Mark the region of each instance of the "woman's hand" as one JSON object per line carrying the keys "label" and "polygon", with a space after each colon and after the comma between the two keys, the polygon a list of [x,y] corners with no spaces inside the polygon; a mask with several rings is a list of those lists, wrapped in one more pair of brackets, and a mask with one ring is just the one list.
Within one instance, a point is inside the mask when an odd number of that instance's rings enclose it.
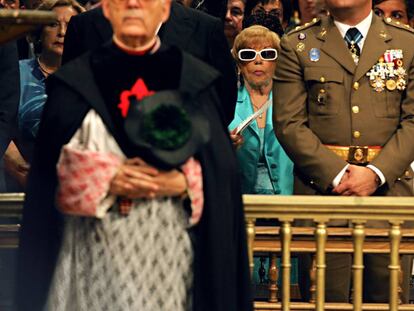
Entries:
{"label": "woman's hand", "polygon": [[14,142],[12,141],[8,147],[4,155],[3,162],[4,160],[4,167],[7,172],[16,179],[21,186],[26,187],[27,177],[30,166],[25,160],[22,156]]}
{"label": "woman's hand", "polygon": [[244,139],[242,135],[239,133],[240,134],[236,134],[236,131],[237,127],[230,132],[230,137],[232,141],[233,145],[236,149],[240,148],[243,144],[244,143]]}

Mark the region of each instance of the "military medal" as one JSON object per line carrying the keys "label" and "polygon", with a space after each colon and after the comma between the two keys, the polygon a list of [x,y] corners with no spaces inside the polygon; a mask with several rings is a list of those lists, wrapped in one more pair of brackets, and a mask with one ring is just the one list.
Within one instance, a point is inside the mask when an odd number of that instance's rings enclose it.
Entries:
{"label": "military medal", "polygon": [[387,89],[390,91],[391,91],[395,90],[397,86],[397,82],[395,80],[389,79],[391,80],[387,80],[385,84]]}
{"label": "military medal", "polygon": [[383,79],[380,78],[382,77],[377,76],[375,79],[371,84],[375,91],[379,93],[380,92],[384,91],[384,88],[385,84]]}
{"label": "military medal", "polygon": [[393,50],[386,50],[383,56],[380,57],[378,61],[366,75],[369,76],[370,82],[371,85],[376,92],[382,92],[385,88],[389,91],[397,90],[401,91],[405,90],[406,86],[406,80],[405,78],[407,74],[405,69],[403,67],[403,51],[400,49]]}
{"label": "military medal", "polygon": [[300,52],[304,51],[305,47],[305,44],[301,42],[299,42],[296,47],[297,52]]}
{"label": "military medal", "polygon": [[320,58],[320,50],[316,48],[312,48],[309,52],[309,56],[311,61],[314,62],[318,62]]}
{"label": "military medal", "polygon": [[401,91],[405,90],[406,86],[406,80],[401,78],[399,78],[396,83],[396,86],[399,91]]}

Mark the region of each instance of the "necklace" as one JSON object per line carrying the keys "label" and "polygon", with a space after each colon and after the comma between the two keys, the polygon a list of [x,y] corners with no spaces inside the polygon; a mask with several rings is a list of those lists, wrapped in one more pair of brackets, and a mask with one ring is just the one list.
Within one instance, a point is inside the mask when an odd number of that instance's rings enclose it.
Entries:
{"label": "necklace", "polygon": [[53,74],[54,71],[47,70],[42,64],[40,60],[40,56],[39,58],[38,56],[37,61],[39,65],[39,67],[42,72],[46,77],[52,74]]}
{"label": "necklace", "polygon": [[[253,102],[251,102],[254,107],[258,110],[260,110],[261,109],[263,105],[259,107],[260,106],[255,105]],[[263,117],[263,112],[259,114],[259,119],[262,119]]]}

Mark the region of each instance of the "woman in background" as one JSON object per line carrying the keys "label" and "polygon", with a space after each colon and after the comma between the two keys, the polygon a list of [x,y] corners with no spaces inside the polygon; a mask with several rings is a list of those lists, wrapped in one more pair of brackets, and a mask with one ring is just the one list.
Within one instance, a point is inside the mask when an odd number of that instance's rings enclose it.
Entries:
{"label": "woman in background", "polygon": [[[267,109],[263,107],[272,101],[272,86],[280,40],[276,34],[263,26],[256,25],[245,29],[236,37],[232,52],[239,68],[243,83],[239,89],[234,120],[229,126],[233,143],[237,149],[237,155],[241,166],[242,182],[242,192],[246,194],[281,194],[288,195],[293,193],[293,164],[280,145],[275,136],[272,123],[272,107],[270,103]],[[241,133],[236,133],[237,126],[244,120],[259,109],[262,111],[254,121]]]}
{"label": "woman in background", "polygon": [[244,17],[245,12],[246,0],[228,0],[226,13],[224,23],[224,31],[230,50],[233,46],[235,37],[239,34],[242,29],[242,25]]}
{"label": "woman in background", "polygon": [[82,13],[84,9],[76,0],[46,0],[39,5],[38,10],[49,11],[56,13],[57,17],[56,22],[44,26],[31,35],[35,46],[35,51],[39,56],[35,58],[23,60],[19,61],[20,73],[20,100],[18,112],[18,130],[14,139],[9,146],[4,156],[4,161],[5,169],[14,180],[8,179],[6,191],[22,191],[26,183],[27,175],[32,157],[34,143],[37,133],[43,108],[47,98],[45,90],[45,79],[60,67],[63,50],[64,39],[68,23],[72,16]]}
{"label": "woman in background", "polygon": [[379,16],[388,18],[388,17],[405,24],[409,24],[412,28],[414,25],[414,1],[410,0],[373,0],[373,9],[375,13]]}

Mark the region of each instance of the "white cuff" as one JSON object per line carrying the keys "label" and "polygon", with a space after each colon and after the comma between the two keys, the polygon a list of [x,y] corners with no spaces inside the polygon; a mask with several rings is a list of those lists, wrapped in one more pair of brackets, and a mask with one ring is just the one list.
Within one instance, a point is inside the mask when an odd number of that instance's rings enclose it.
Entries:
{"label": "white cuff", "polygon": [[346,171],[349,166],[349,164],[347,164],[339,173],[334,179],[332,182],[332,185],[334,188],[338,186],[342,178]]}
{"label": "white cuff", "polygon": [[372,170],[377,174],[379,178],[381,183],[380,183],[379,187],[380,186],[384,185],[386,181],[385,177],[381,171],[376,167],[373,165],[367,165],[366,167]]}

